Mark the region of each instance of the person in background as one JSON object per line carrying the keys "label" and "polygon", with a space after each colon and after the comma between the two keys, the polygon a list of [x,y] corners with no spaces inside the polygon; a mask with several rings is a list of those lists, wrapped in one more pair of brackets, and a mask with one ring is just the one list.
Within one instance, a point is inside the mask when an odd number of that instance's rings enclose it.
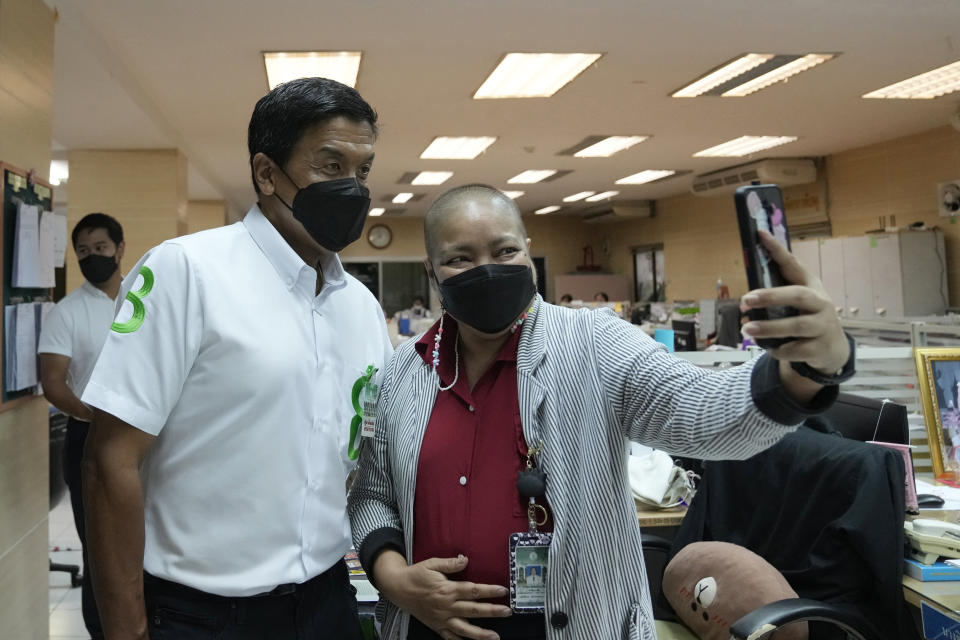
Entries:
{"label": "person in background", "polygon": [[47,315],[38,342],[42,386],[46,400],[69,417],[63,461],[63,472],[70,496],[75,525],[82,546],[83,574],[81,590],[81,605],[85,626],[94,640],[103,638],[88,565],[81,467],[82,455],[93,411],[79,399],[93,370],[98,355],[108,335],[115,313],[115,302],[122,280],[120,265],[125,247],[122,227],[116,219],[103,213],[92,213],[83,217],[72,230],[72,243],[84,281],[82,285],[64,297]]}
{"label": "person in background", "polygon": [[559,304],[567,304],[571,303],[573,299],[571,294],[567,293],[562,295],[559,301]]}
{"label": "person in background", "polygon": [[230,640],[316,638],[361,639],[357,605],[343,557],[351,545],[345,486],[360,445],[363,406],[375,406],[375,383],[392,351],[380,305],[364,285],[345,272],[337,253],[360,237],[371,201],[365,183],[373,165],[377,115],[354,89],[326,78],[304,78],[279,85],[256,103],[248,129],[249,163],[258,201],[239,223],[167,241],[147,252],[124,283],[128,302],[121,308],[82,399],[96,409],[83,466],[94,584],[107,640],[158,638]]}
{"label": "person in background", "polygon": [[601,291],[594,294],[594,302],[609,302],[609,297],[605,292]]}
{"label": "person in background", "polygon": [[424,299],[420,296],[414,296],[411,306],[409,310],[411,317],[416,318],[430,317],[430,310],[424,306]]}
{"label": "person in background", "polygon": [[[777,442],[809,416],[828,408],[838,395],[838,382],[854,374],[854,350],[821,283],[768,234],[761,238],[792,286],[748,292],[741,302],[747,309],[790,304],[801,311],[794,319],[747,323],[744,330],[754,336],[795,338],[749,363],[713,372],[677,358],[609,310],[570,309],[545,303],[539,295],[526,232],[517,205],[496,188],[471,184],[440,195],[425,215],[426,270],[447,311],[420,340],[404,342],[390,362],[380,392],[375,436],[363,452],[348,502],[359,559],[386,603],[383,640],[522,639],[582,640],[649,639],[656,636],[633,499],[625,476],[630,440],[674,454],[710,459],[745,459]],[[544,588],[530,590],[518,585],[519,553],[509,554],[508,542],[518,535],[549,549],[543,568]],[[533,610],[511,611],[510,588]],[[527,533],[532,520],[540,529]]]}

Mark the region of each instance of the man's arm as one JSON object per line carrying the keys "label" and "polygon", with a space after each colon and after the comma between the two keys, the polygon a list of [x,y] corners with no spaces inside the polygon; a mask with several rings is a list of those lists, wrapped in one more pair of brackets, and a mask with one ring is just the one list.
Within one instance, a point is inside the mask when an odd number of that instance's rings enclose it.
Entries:
{"label": "man's arm", "polygon": [[55,353],[40,353],[41,380],[45,398],[54,406],[62,412],[79,420],[89,422],[93,416],[92,410],[77,397],[67,385],[67,375],[71,357]]}
{"label": "man's arm", "polygon": [[85,447],[83,462],[83,481],[88,551],[94,588],[106,640],[144,640],[148,639],[143,590],[144,512],[139,471],[143,460],[156,438],[105,412],[95,409],[92,424]]}

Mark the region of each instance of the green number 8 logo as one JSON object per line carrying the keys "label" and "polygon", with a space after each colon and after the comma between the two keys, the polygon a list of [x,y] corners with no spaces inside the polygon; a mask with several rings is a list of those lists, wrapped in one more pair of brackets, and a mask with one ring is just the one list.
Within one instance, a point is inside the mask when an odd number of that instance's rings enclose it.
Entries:
{"label": "green number 8 logo", "polygon": [[350,428],[350,435],[348,445],[348,458],[353,461],[358,458],[360,451],[360,429],[364,418],[361,400],[361,395],[364,389],[370,382],[377,370],[372,364],[366,368],[365,373],[356,380],[352,388],[351,397],[351,401],[355,414],[351,419]]}
{"label": "green number 8 logo", "polygon": [[119,333],[131,333],[137,331],[142,325],[144,321],[146,313],[145,306],[143,300],[150,292],[154,284],[154,275],[151,269],[144,265],[140,270],[140,274],[143,278],[143,285],[139,290],[127,292],[125,299],[131,302],[133,306],[133,313],[130,319],[123,323],[114,322],[111,326],[112,330]]}

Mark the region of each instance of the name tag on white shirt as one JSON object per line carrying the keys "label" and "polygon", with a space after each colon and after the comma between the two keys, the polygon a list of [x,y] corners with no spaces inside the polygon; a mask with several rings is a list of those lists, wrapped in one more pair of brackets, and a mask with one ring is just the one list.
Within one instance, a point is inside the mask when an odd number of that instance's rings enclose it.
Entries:
{"label": "name tag on white shirt", "polygon": [[362,394],[362,422],[361,437],[373,437],[375,434],[375,426],[379,388],[372,377],[364,386]]}

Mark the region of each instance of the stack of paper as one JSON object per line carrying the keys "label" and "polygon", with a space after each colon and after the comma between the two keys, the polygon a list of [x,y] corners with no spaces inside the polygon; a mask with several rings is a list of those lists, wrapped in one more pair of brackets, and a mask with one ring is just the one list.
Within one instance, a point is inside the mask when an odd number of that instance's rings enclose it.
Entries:
{"label": "stack of paper", "polygon": [[42,324],[54,303],[49,302],[8,305],[4,307],[5,334],[4,339],[5,367],[6,372],[5,387],[6,391],[18,391],[36,386],[39,381],[39,368],[37,352],[37,343]]}
{"label": "stack of paper", "polygon": [[13,248],[12,286],[20,288],[49,288],[55,286],[55,277],[54,270],[59,222],[55,214],[45,211],[41,214],[37,206],[20,203],[18,207]]}

